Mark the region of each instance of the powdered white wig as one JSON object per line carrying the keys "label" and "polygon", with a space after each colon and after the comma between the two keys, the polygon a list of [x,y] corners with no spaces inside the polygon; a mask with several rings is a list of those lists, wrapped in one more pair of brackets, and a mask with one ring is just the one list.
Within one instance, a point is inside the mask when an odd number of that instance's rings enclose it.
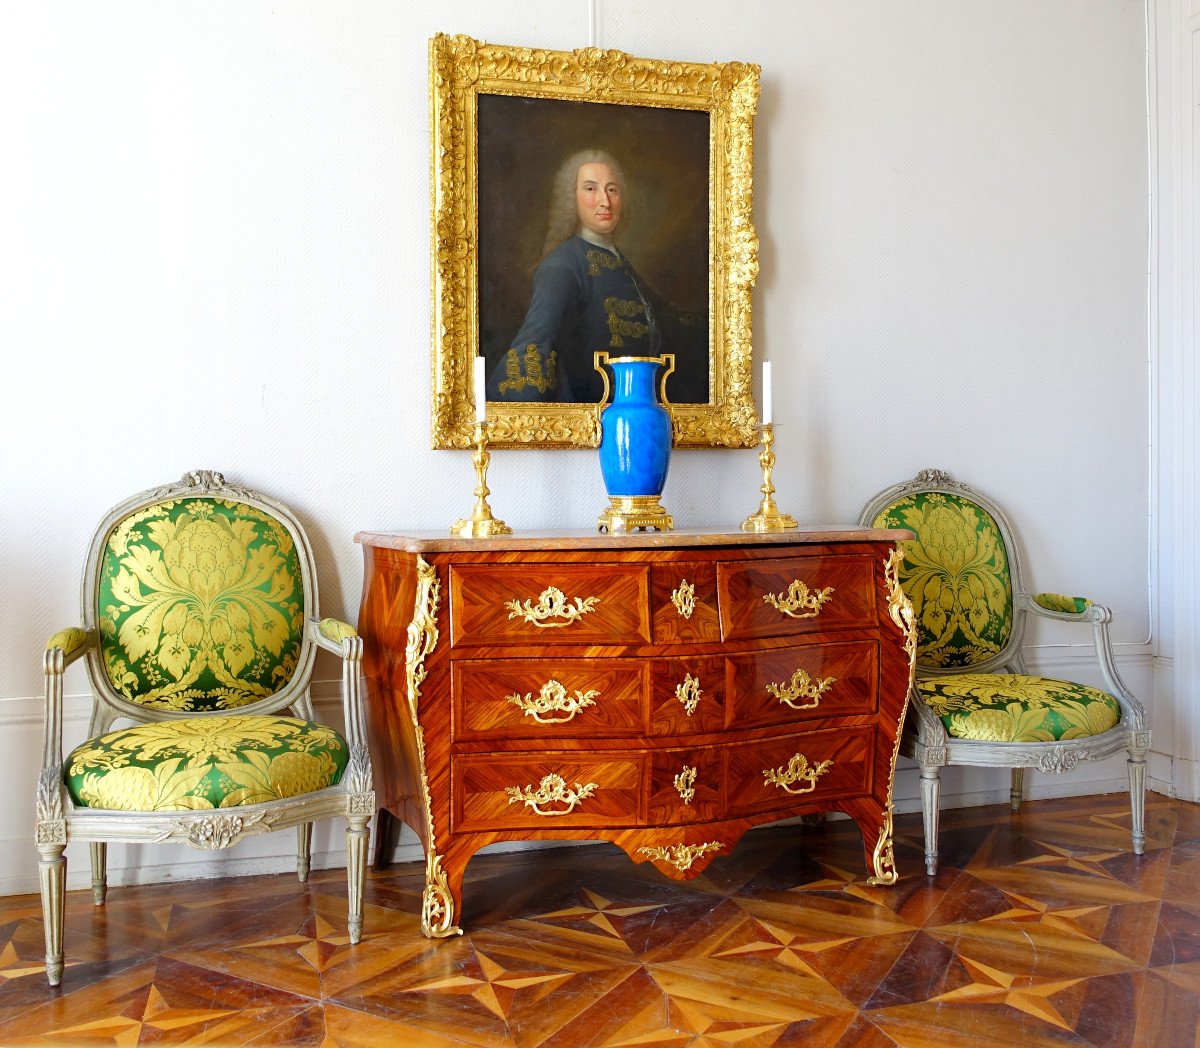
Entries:
{"label": "powdered white wig", "polygon": [[566,159],[556,173],[551,190],[551,197],[546,239],[543,248],[542,257],[576,233],[579,227],[576,197],[576,185],[579,168],[588,162],[608,165],[613,171],[621,193],[621,212],[614,236],[626,227],[630,211],[630,203],[628,185],[623,169],[617,160],[605,150],[590,148],[579,151]]}

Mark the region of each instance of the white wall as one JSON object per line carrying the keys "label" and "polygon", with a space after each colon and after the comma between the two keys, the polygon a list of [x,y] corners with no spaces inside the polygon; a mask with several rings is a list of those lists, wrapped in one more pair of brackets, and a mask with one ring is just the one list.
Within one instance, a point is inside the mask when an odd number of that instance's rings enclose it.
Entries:
{"label": "white wall", "polygon": [[[270,492],[296,508],[318,547],[324,613],[356,620],[361,570],[356,530],[443,528],[469,508],[474,477],[465,454],[429,451],[428,39],[438,31],[564,50],[588,45],[591,10],[585,0],[410,5],[373,0],[274,3],[57,0],[10,10],[0,46],[0,88],[5,92],[0,341],[9,361],[0,521],[0,761],[14,785],[0,820],[0,892],[33,889],[32,818],[44,639],[78,618],[76,582],[91,531],[102,512],[125,495],[202,466]],[[1143,4],[1130,0],[1011,0],[998,4],[903,0],[746,0],[678,5],[597,0],[596,44],[658,58],[761,63],[763,89],[756,135],[756,220],[763,250],[755,306],[755,352],[775,360],[779,504],[806,522],[853,521],[870,494],[929,465],[943,468],[1001,498],[1018,523],[1034,586],[1086,594],[1115,607],[1117,653],[1134,689],[1149,695],[1146,159]],[[496,512],[518,529],[592,525],[604,495],[592,452],[497,452],[489,475]],[[680,525],[729,525],[757,505],[759,477],[754,452],[678,452],[664,498]],[[225,860],[157,849],[113,853],[114,879],[264,867],[293,849],[283,837],[243,844]],[[1115,790],[1125,781],[1120,758],[1058,779],[1036,777],[1034,792]],[[1037,666],[1074,673],[1088,638],[1048,629],[1035,635]],[[1003,773],[948,773],[949,801],[998,800],[1007,789]],[[81,670],[68,677],[69,742],[83,738],[86,684]],[[915,775],[906,769],[896,787],[902,807],[915,807]],[[86,855],[72,853],[71,885],[82,884]]]}
{"label": "white wall", "polygon": [[1200,359],[1197,355],[1198,209],[1200,197],[1200,95],[1200,0],[1155,0],[1147,6],[1151,52],[1149,86],[1152,185],[1155,189],[1151,251],[1151,321],[1153,429],[1156,437],[1152,476],[1156,525],[1154,594],[1158,616],[1155,675],[1157,719],[1153,728],[1162,739],[1171,739],[1169,767],[1159,772],[1178,796],[1200,800],[1200,660],[1196,640],[1200,625],[1200,562],[1195,549],[1195,523],[1200,506],[1200,479],[1195,472],[1200,431],[1197,426],[1196,395],[1200,379]]}

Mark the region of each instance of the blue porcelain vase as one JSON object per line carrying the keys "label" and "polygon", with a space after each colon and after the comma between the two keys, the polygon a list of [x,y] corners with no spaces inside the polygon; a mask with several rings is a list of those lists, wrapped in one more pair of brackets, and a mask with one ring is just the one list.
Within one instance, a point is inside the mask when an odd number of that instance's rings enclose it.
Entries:
{"label": "blue porcelain vase", "polygon": [[660,368],[667,368],[661,377],[665,392],[665,379],[674,369],[674,356],[609,358],[606,353],[597,353],[595,366],[602,371],[605,365],[612,370],[611,403],[600,413],[601,435],[599,454],[602,476],[610,500],[624,499],[657,500],[664,488],[671,453],[672,429],[670,414],[656,396],[656,382]]}

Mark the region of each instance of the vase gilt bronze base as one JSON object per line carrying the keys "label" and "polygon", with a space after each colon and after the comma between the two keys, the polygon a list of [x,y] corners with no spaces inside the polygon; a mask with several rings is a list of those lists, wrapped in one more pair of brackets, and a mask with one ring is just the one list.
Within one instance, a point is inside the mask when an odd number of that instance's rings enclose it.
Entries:
{"label": "vase gilt bronze base", "polygon": [[610,507],[600,514],[597,523],[600,532],[621,533],[641,529],[668,531],[674,528],[673,518],[660,503],[661,495],[647,496],[620,496],[610,497]]}

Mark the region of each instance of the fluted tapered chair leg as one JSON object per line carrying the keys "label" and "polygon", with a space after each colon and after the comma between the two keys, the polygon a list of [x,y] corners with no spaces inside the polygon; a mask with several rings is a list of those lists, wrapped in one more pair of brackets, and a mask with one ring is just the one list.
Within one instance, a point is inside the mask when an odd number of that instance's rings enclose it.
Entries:
{"label": "fluted tapered chair leg", "polygon": [[925,862],[927,874],[931,876],[937,874],[938,862],[938,844],[940,789],[940,766],[936,765],[921,766],[920,779],[925,850]]}
{"label": "fluted tapered chair leg", "polygon": [[93,898],[95,906],[101,906],[105,903],[107,887],[107,844],[103,842],[91,842],[90,847]]}
{"label": "fluted tapered chair leg", "polygon": [[1145,772],[1146,764],[1144,752],[1131,751],[1127,764],[1128,768],[1132,830],[1132,844],[1134,853],[1138,855],[1144,854],[1146,838],[1145,829]]}
{"label": "fluted tapered chair leg", "polygon": [[39,873],[46,951],[46,971],[50,986],[60,986],[64,967],[63,938],[66,869],[65,846],[61,844],[40,845]]}
{"label": "fluted tapered chair leg", "polygon": [[358,943],[361,939],[364,919],[363,914],[365,887],[366,859],[369,837],[369,816],[356,816],[349,817],[346,837],[347,847],[348,927],[350,943]]}
{"label": "fluted tapered chair leg", "polygon": [[1014,767],[1011,771],[1010,800],[1011,810],[1015,813],[1020,811],[1023,798],[1024,769],[1019,767]]}
{"label": "fluted tapered chair leg", "polygon": [[311,861],[311,843],[312,823],[308,822],[296,826],[297,838],[297,874],[299,882],[306,882],[310,873]]}

